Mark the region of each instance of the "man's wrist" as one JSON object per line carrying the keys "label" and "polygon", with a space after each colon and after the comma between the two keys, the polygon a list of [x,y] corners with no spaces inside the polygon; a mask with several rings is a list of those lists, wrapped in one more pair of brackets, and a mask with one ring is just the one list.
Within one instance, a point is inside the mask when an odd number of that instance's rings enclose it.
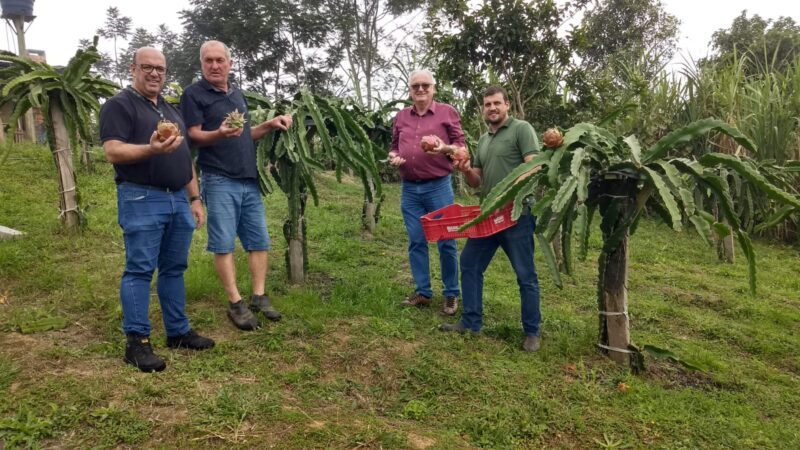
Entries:
{"label": "man's wrist", "polygon": [[195,201],[202,201],[202,199],[200,195],[189,196],[189,202],[192,203]]}

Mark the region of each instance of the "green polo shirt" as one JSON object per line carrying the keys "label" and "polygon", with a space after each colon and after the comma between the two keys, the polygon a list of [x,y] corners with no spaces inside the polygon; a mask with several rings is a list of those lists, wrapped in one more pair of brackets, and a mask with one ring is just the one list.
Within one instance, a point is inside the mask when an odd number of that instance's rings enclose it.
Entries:
{"label": "green polo shirt", "polygon": [[477,151],[471,165],[476,168],[481,169],[482,181],[480,194],[482,199],[490,192],[492,188],[523,162],[525,156],[537,153],[540,147],[534,128],[528,122],[509,117],[499,129],[494,133],[490,131],[481,136],[477,145]]}

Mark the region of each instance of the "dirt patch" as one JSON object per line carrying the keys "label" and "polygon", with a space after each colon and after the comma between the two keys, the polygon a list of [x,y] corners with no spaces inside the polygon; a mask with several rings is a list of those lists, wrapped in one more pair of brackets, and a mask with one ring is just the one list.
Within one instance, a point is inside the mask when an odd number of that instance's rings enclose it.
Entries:
{"label": "dirt patch", "polygon": [[318,293],[323,301],[328,301],[331,297],[334,288],[337,283],[337,279],[330,274],[317,272],[307,274],[307,286],[313,286],[314,291]]}
{"label": "dirt patch", "polygon": [[409,442],[410,447],[416,450],[424,450],[430,448],[437,442],[433,439],[428,437],[417,435],[413,433],[409,433],[407,436],[408,444]]}
{"label": "dirt patch", "polygon": [[721,390],[730,391],[740,391],[743,387],[734,383],[727,383],[714,380],[710,374],[698,371],[691,371],[682,367],[679,364],[665,361],[650,362],[647,366],[644,377],[655,382],[668,389],[683,389],[688,388],[709,391]]}

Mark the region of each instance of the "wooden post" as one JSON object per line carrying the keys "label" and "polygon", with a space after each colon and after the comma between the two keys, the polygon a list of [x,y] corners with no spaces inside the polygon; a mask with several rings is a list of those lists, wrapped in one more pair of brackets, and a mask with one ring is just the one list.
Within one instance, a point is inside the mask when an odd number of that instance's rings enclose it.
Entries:
{"label": "wooden post", "polygon": [[80,224],[76,187],[76,182],[67,130],[61,104],[57,96],[50,96],[49,112],[53,128],[52,133],[54,137],[53,142],[49,142],[58,174],[60,205],[60,216],[65,228],[71,231],[77,230]]}
{"label": "wooden post", "polygon": [[602,220],[601,224],[604,246],[599,258],[598,295],[599,319],[599,344],[601,351],[609,356],[614,361],[621,365],[630,366],[632,361],[632,354],[627,300],[628,262],[628,231],[631,217],[637,210],[637,196],[636,179],[623,174],[600,180],[590,197],[594,196],[598,204]]}
{"label": "wooden post", "polygon": [[630,364],[630,353],[626,352],[631,344],[629,319],[627,312],[627,284],[628,262],[628,239],[626,231],[626,235],[615,251],[610,254],[601,254],[600,258],[606,258],[602,264],[604,268],[600,282],[602,286],[600,292],[604,309],[600,316],[604,324],[606,339],[605,343],[609,348],[605,349],[609,357],[619,364],[626,366]]}
{"label": "wooden post", "polygon": [[[18,55],[22,58],[29,58],[24,36],[24,29],[25,22],[23,16],[15,16],[13,19],[13,24],[16,31],[18,43]],[[30,142],[36,142],[36,134],[35,123],[32,109],[30,109],[22,116],[23,132],[23,139]]]}

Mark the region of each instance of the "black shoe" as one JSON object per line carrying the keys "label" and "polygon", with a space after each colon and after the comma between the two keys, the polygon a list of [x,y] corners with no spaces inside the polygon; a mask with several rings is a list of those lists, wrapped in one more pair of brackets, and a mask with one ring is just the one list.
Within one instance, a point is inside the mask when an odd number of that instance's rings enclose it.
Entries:
{"label": "black shoe", "polygon": [[163,371],[166,367],[166,362],[154,354],[148,337],[132,334],[127,336],[127,341],[124,361],[128,364],[135,366],[144,372],[158,372]]}
{"label": "black shoe", "polygon": [[450,324],[444,324],[440,325],[439,330],[446,332],[456,332],[462,334],[469,332],[473,334],[478,334],[474,331],[465,327],[461,322]]}
{"label": "black shoe", "polygon": [[166,344],[168,348],[185,348],[195,350],[204,350],[214,347],[215,343],[212,339],[201,336],[193,330],[190,329],[186,334],[177,336],[168,336]]}
{"label": "black shoe", "polygon": [[250,308],[252,312],[256,313],[260,312],[264,314],[266,318],[272,321],[277,321],[281,320],[282,316],[271,304],[268,295],[259,295],[253,294],[251,297]]}
{"label": "black shoe", "polygon": [[257,329],[260,325],[257,319],[247,307],[244,302],[240,300],[239,302],[229,304],[229,308],[227,313],[232,322],[241,330],[250,331]]}

